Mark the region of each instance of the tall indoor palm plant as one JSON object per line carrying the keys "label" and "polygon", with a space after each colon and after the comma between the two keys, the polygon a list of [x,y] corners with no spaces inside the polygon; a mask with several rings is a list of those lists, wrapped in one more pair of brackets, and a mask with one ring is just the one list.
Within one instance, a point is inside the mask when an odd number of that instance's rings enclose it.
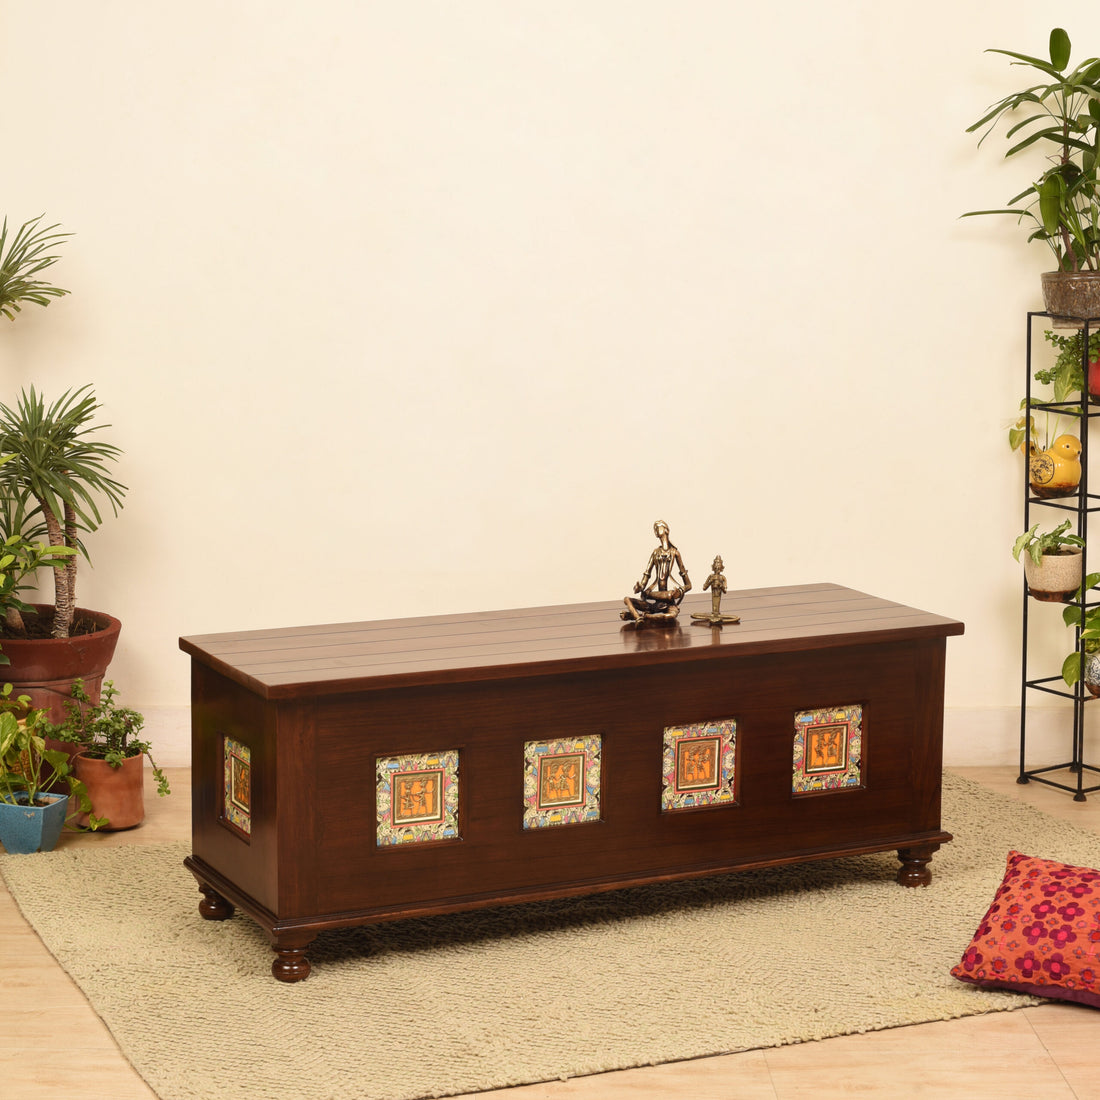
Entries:
{"label": "tall indoor palm plant", "polygon": [[967,132],[984,130],[979,145],[1002,120],[1007,122],[1006,138],[1014,141],[1004,156],[1009,159],[1033,147],[1045,151],[1049,166],[1040,177],[1010,200],[1007,208],[972,211],[963,216],[1002,213],[1017,215],[1017,220],[1033,228],[1028,239],[1045,241],[1054,253],[1059,272],[1100,269],[1100,186],[1097,179],[1100,166],[1100,58],[1090,57],[1068,72],[1072,44],[1064,28],[1054,28],[1049,36],[1049,60],[1003,49],[988,50],[1011,58],[1011,64],[1032,69],[1029,79],[1039,81],[996,102]]}
{"label": "tall indoor palm plant", "polygon": [[[90,384],[67,392],[49,406],[33,387],[22,392],[14,408],[0,403],[0,455],[11,456],[0,467],[0,492],[6,500],[8,522],[21,522],[24,536],[34,537],[43,532],[50,547],[65,547],[87,556],[80,536],[95,530],[102,520],[98,499],[107,501],[117,516],[127,488],[109,475],[108,469],[121,453],[119,448],[95,436],[104,426],[93,421],[100,408]],[[51,633],[54,638],[69,637],[76,607],[77,553],[72,553],[53,562],[55,603]],[[20,632],[21,624],[17,611],[9,626]],[[5,530],[5,538],[18,533]]]}

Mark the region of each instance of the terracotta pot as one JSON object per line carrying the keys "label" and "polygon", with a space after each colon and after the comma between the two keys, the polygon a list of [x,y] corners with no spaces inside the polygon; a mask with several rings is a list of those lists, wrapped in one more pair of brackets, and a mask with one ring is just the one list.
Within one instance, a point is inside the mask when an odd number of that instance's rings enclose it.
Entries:
{"label": "terracotta pot", "polygon": [[[73,759],[75,775],[85,785],[95,816],[107,818],[109,823],[104,829],[112,831],[135,827],[144,820],[143,777],[144,754],[126,758],[120,768],[114,768],[104,760],[77,753]],[[77,824],[85,827],[88,823],[88,815],[82,814],[77,817]]]}
{"label": "terracotta pot", "polygon": [[1082,549],[1078,547],[1068,547],[1056,552],[1042,554],[1039,565],[1025,552],[1022,557],[1029,593],[1036,600],[1047,602],[1063,602],[1072,597],[1081,584]]}
{"label": "terracotta pot", "polygon": [[[75,616],[92,620],[99,627],[95,632],[64,639],[41,638],[25,639],[3,639],[0,646],[12,664],[0,668],[3,681],[12,683],[16,693],[29,695],[34,706],[45,709],[50,722],[61,723],[66,717],[64,702],[71,698],[71,685],[76,678],[82,679],[87,693],[94,702],[98,702],[105,673],[114,653],[121,627],[120,621],[107,614],[78,608]],[[31,605],[41,614],[52,610],[50,605]]]}
{"label": "terracotta pot", "polygon": [[1054,315],[1052,319],[1054,327],[1067,328],[1080,328],[1082,319],[1100,319],[1100,271],[1087,270],[1075,272],[1056,271],[1043,273],[1041,277],[1045,309]]}

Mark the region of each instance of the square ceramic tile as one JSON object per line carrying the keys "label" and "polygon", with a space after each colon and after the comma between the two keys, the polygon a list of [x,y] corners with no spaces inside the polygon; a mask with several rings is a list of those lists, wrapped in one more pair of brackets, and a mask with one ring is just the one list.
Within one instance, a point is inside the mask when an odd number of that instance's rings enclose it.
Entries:
{"label": "square ceramic tile", "polygon": [[377,765],[377,845],[381,846],[437,840],[454,839],[459,836],[458,822],[459,788],[458,777],[459,755],[456,749],[446,752],[417,754],[379,759]]}
{"label": "square ceramic tile", "polygon": [[527,742],[524,747],[524,805],[523,828],[530,829],[595,821],[600,819],[601,756],[601,738],[598,734],[543,742]]}
{"label": "square ceramic tile", "polygon": [[223,739],[224,772],[223,777],[223,821],[247,839],[251,835],[251,753],[249,747],[226,735]]}
{"label": "square ceramic tile", "polygon": [[664,735],[662,812],[736,803],[736,723],[732,718],[718,721],[665,728]]}
{"label": "square ceramic tile", "polygon": [[845,706],[821,708],[799,712],[795,717],[792,790],[795,795],[862,787],[862,758],[863,738],[861,705],[854,704]]}

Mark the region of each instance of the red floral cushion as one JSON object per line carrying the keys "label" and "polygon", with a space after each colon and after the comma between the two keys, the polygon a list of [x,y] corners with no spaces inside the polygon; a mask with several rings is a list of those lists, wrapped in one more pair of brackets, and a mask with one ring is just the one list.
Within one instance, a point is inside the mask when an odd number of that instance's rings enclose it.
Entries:
{"label": "red floral cushion", "polygon": [[984,988],[1010,990],[1100,1007],[1100,871],[1032,857],[1013,851],[1008,856],[1005,876],[961,961],[950,971],[955,978]]}

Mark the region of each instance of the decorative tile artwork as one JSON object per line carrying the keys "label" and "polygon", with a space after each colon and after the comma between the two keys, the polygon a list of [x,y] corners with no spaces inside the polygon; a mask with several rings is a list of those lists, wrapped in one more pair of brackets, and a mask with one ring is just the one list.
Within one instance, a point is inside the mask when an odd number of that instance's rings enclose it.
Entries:
{"label": "decorative tile artwork", "polygon": [[223,739],[224,761],[223,804],[223,819],[247,839],[251,832],[251,755],[249,747],[225,735]]}
{"label": "decorative tile artwork", "polygon": [[698,724],[669,727],[664,730],[662,812],[735,802],[736,722],[731,719]]}
{"label": "decorative tile artwork", "polygon": [[797,794],[861,787],[862,725],[862,709],[860,705],[849,705],[844,707],[822,708],[799,712],[795,717],[795,730],[793,752],[793,793]]}
{"label": "decorative tile artwork", "polygon": [[379,759],[377,766],[377,846],[458,838],[459,792],[458,775],[459,755],[457,750],[438,753],[417,754]]}
{"label": "decorative tile artwork", "polygon": [[589,735],[584,737],[525,743],[524,806],[523,828],[529,829],[596,821],[600,819],[601,735]]}

